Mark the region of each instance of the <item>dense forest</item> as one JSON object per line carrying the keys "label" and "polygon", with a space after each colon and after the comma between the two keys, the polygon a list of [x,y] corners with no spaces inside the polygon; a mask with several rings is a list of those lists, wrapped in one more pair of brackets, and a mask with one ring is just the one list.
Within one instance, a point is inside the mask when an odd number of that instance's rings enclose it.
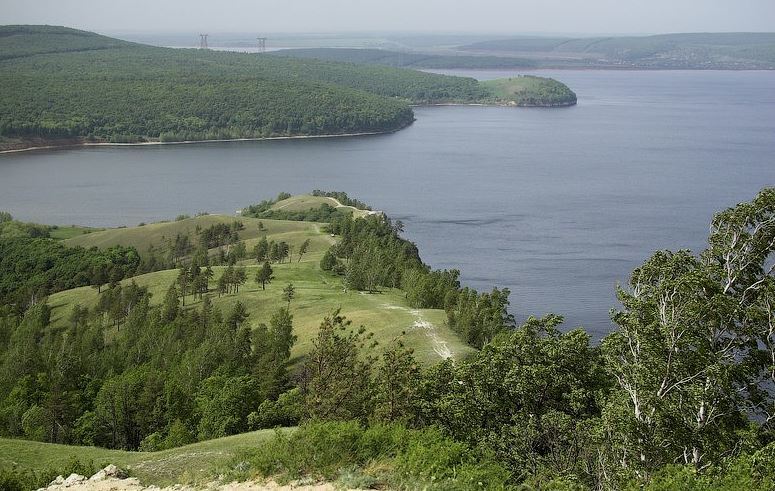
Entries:
{"label": "dense forest", "polygon": [[444,76],[400,69],[205,50],[160,48],[130,43],[67,28],[40,26],[0,26],[0,85],[0,135],[8,146],[13,139],[86,139],[100,141],[127,142],[159,139],[163,141],[376,132],[396,130],[414,121],[409,103],[475,101],[486,92],[474,79]]}
{"label": "dense forest", "polygon": [[[714,216],[706,249],[696,255],[688,251],[658,251],[633,272],[628,284],[618,289],[620,307],[611,313],[617,328],[597,345],[583,329],[564,330],[561,316],[551,314],[516,325],[509,311],[509,290],[478,292],[461,287],[458,271],[434,271],[424,264],[415,245],[401,237],[402,225],[382,215],[334,217],[328,231],[340,238],[321,259],[321,274],[340,275],[348,287],[365,293],[400,287],[412,307],[445,309],[450,326],[477,350],[465,359],[421,366],[399,337],[377,350],[366,327],[352,326],[343,311],[320,312],[321,325],[311,350],[295,365],[288,354],[294,344],[291,285],[267,324],[254,325],[240,301],[224,312],[210,304],[209,281],[218,282],[218,295],[236,291],[245,280],[243,268],[229,267],[215,280],[205,255],[183,264],[161,303],[151,307],[147,290],[132,283],[111,281],[92,310],[74,304],[64,328],[52,328],[45,298],[27,302],[25,311],[3,308],[0,317],[0,435],[47,441],[152,451],[253,429],[303,424],[291,437],[280,432],[268,445],[241,456],[233,471],[245,478],[253,474],[331,478],[348,468],[370,485],[438,489],[500,489],[524,486],[541,489],[772,489],[775,484],[772,462],[775,457],[775,264],[775,188]],[[38,260],[26,262],[14,252],[50,238],[16,237],[0,267],[0,285],[19,284],[19,278],[47,263],[46,271],[89,272],[92,252],[39,246]],[[222,244],[239,227],[238,223],[200,232],[205,240]],[[271,279],[271,261],[283,262],[283,255],[265,256],[255,282]],[[201,305],[185,307],[185,296],[199,294]]]}

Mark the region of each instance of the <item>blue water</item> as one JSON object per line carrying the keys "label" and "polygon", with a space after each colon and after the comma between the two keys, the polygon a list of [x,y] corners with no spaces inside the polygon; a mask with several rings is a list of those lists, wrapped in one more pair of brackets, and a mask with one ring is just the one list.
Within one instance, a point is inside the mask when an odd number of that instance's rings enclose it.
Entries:
{"label": "blue water", "polygon": [[[616,307],[615,284],[626,281],[630,271],[659,248],[702,250],[712,213],[754,196],[762,187],[775,185],[775,72],[549,71],[538,73],[565,81],[580,96],[577,107],[558,109],[529,109],[474,107],[416,108],[416,123],[393,135],[322,140],[222,143],[168,146],[72,149],[0,156],[0,207],[22,219],[57,224],[128,225],[202,211],[231,213],[247,204],[287,191],[298,194],[315,188],[342,190],[405,222],[407,237],[417,242],[424,260],[436,268],[460,268],[464,283],[484,290],[496,286],[511,288],[513,310],[518,318],[552,312],[565,315],[568,327],[582,325],[598,336],[610,330],[609,309]],[[485,79],[512,74],[507,72],[457,72]]]}

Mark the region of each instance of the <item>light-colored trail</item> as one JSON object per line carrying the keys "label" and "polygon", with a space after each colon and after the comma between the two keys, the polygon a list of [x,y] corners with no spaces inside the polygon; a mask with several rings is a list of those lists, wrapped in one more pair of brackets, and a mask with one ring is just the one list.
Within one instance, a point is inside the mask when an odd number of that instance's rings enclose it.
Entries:
{"label": "light-colored trail", "polygon": [[425,318],[420,310],[389,304],[383,304],[382,308],[393,310],[400,310],[405,311],[413,315],[415,319],[411,328],[424,330],[427,337],[433,342],[433,351],[443,359],[451,358],[453,354],[446,341],[440,337],[435,326]]}

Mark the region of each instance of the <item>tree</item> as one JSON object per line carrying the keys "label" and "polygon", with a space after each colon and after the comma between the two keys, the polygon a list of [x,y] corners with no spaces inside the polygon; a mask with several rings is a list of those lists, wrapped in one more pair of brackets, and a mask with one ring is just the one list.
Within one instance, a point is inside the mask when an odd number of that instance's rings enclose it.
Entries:
{"label": "tree", "polygon": [[247,279],[246,271],[244,267],[238,267],[234,270],[232,282],[234,286],[236,294],[239,292],[239,287],[245,283]]}
{"label": "tree", "polygon": [[374,359],[366,353],[366,348],[375,346],[371,342],[372,334],[366,334],[365,328],[351,329],[349,321],[337,310],[323,320],[304,368],[305,385],[304,390],[308,416],[313,419],[364,419],[369,415],[372,397],[371,376]]}
{"label": "tree", "polygon": [[295,289],[292,283],[290,283],[285,287],[283,288],[282,299],[288,303],[288,309],[290,309],[290,304],[293,299],[295,295]]}
{"label": "tree", "polygon": [[180,306],[179,305],[178,293],[176,288],[174,284],[169,287],[166,293],[162,312],[162,316],[165,320],[169,321],[173,321],[178,315]]}
{"label": "tree", "polygon": [[189,287],[191,278],[187,267],[184,266],[179,269],[179,273],[176,282],[180,289],[180,294],[182,299],[182,303],[185,308],[185,298],[187,294]]}
{"label": "tree", "polygon": [[775,190],[769,189],[759,194],[751,203],[744,203],[718,214],[712,222],[708,248],[697,258],[687,251],[659,251],[632,273],[628,290],[620,288],[618,294],[624,310],[612,313],[619,330],[606,337],[602,346],[608,369],[617,382],[619,405],[612,405],[607,417],[618,438],[612,443],[627,466],[644,479],[666,463],[681,462],[702,470],[742,443],[740,433],[748,424],[747,414],[759,412],[765,418],[771,418],[767,408],[772,407],[772,392],[763,388],[762,383],[771,374],[773,318],[773,265],[770,258],[775,250]]}
{"label": "tree", "polygon": [[308,250],[310,243],[310,238],[306,238],[299,247],[298,252],[298,258],[297,262],[301,261],[303,256]]}
{"label": "tree", "polygon": [[249,316],[249,314],[243,303],[239,301],[237,301],[227,317],[226,322],[230,329],[232,333],[236,333],[246,320]]}
{"label": "tree", "polygon": [[97,289],[99,294],[101,292],[101,287],[109,281],[108,274],[108,266],[105,264],[98,264],[93,267],[91,273],[91,285]]}
{"label": "tree", "polygon": [[285,259],[289,257],[290,251],[290,247],[288,243],[284,241],[278,242],[277,253],[277,258],[278,262],[282,263]]}
{"label": "tree", "polygon": [[268,261],[265,261],[262,267],[258,271],[255,279],[256,283],[260,283],[263,291],[265,288],[266,284],[270,283],[273,278],[273,271]]}
{"label": "tree", "polygon": [[418,363],[414,357],[413,350],[406,347],[400,339],[395,339],[382,355],[382,361],[377,370],[375,382],[377,391],[375,401],[375,416],[379,419],[386,421],[412,422],[416,416],[417,398],[421,375]]}
{"label": "tree", "polygon": [[233,256],[236,260],[240,260],[247,256],[247,252],[245,244],[243,241],[239,241],[231,247],[230,256]]}
{"label": "tree", "polygon": [[337,267],[338,261],[333,253],[329,248],[325,253],[321,260],[320,265],[321,269],[325,271],[333,271]]}
{"label": "tree", "polygon": [[265,235],[254,247],[253,254],[256,261],[260,264],[267,260],[270,252],[270,246]]}

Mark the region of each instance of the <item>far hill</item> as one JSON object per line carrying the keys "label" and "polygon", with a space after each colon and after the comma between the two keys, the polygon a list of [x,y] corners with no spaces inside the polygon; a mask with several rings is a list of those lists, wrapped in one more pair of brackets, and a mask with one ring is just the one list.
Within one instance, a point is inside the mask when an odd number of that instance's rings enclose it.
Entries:
{"label": "far hill", "polygon": [[271,53],[275,55],[302,58],[311,58],[330,61],[382,65],[394,67],[425,69],[491,69],[528,68],[537,66],[537,62],[523,58],[519,58],[507,56],[486,56],[459,54],[438,54],[409,51],[396,51],[377,49],[336,48],[301,48],[297,49],[284,49]]}
{"label": "far hill", "polygon": [[573,68],[699,69],[775,69],[775,33],[688,33],[645,36],[570,38],[566,37],[517,37],[472,43],[458,48],[467,54],[510,56],[525,59],[544,67]]}

